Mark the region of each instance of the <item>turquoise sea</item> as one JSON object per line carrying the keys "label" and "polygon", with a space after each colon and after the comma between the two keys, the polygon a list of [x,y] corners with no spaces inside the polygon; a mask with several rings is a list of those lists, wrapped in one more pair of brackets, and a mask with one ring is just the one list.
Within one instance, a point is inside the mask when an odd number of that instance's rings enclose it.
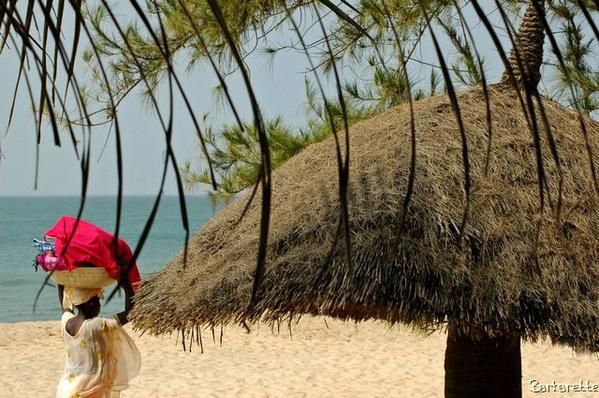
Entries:
{"label": "turquoise sea", "polygon": [[[32,244],[32,238],[42,239],[45,231],[51,228],[61,215],[69,215],[76,216],[80,202],[80,197],[0,197],[0,322],[9,322],[39,320],[55,320],[60,318],[56,289],[52,287],[45,287],[42,291],[35,312],[33,312],[34,299],[43,282],[45,274],[42,270],[35,272],[32,266],[36,251]],[[174,256],[181,251],[184,245],[185,233],[182,224],[178,197],[163,197],[151,231],[138,260],[138,264],[143,277],[159,270]],[[155,197],[124,197],[120,236],[127,240],[133,251],[148,219]],[[116,221],[116,197],[87,197],[82,218],[112,232]],[[206,194],[186,197],[191,236],[207,221],[211,218],[216,210]],[[116,297],[103,307],[102,313],[111,314],[120,311],[124,305],[122,297]]]}

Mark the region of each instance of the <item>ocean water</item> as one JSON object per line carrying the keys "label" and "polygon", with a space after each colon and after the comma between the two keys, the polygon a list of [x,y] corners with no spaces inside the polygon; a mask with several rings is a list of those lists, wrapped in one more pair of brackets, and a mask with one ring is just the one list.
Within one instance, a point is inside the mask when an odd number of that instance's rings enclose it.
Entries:
{"label": "ocean water", "polygon": [[[0,322],[8,322],[42,320],[55,320],[60,318],[56,287],[45,287],[41,292],[35,312],[33,310],[34,300],[46,274],[41,270],[36,273],[32,265],[37,251],[32,245],[32,238],[42,239],[45,231],[51,228],[61,215],[77,215],[80,197],[0,197]],[[185,236],[177,197],[163,197],[149,236],[138,259],[138,263],[142,278],[161,269],[168,261],[183,249]],[[137,244],[154,202],[155,197],[124,197],[120,236],[127,241],[133,250]],[[82,218],[112,232],[116,221],[116,197],[87,197]],[[213,216],[216,210],[206,194],[186,197],[191,236],[199,230],[201,226]],[[102,307],[102,313],[106,315],[121,311],[124,305],[123,297],[116,296]]]}

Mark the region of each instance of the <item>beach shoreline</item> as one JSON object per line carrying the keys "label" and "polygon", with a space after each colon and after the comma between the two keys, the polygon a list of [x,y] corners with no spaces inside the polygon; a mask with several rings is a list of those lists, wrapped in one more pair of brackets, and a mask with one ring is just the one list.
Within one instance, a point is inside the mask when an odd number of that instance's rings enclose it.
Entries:
{"label": "beach shoreline", "polygon": [[[122,398],[145,397],[374,397],[443,397],[443,361],[446,335],[440,331],[429,336],[398,326],[391,327],[381,322],[363,322],[358,324],[325,318],[303,317],[299,323],[292,326],[290,335],[287,325],[282,325],[278,333],[266,324],[254,325],[249,335],[240,327],[232,325],[224,328],[223,345],[219,344],[220,330],[216,330],[214,343],[209,329],[202,332],[204,354],[195,343],[190,352],[184,352],[177,336],[141,336],[127,327],[142,353],[142,369],[139,378],[122,394]],[[62,373],[65,356],[59,322],[55,321],[0,323],[0,397],[53,397],[56,384]],[[576,385],[599,385],[599,361],[595,356],[575,353],[570,349],[545,343],[525,344],[523,348],[523,391],[525,397],[599,397],[599,391],[574,391]],[[568,386],[571,392],[564,395],[556,390]]]}

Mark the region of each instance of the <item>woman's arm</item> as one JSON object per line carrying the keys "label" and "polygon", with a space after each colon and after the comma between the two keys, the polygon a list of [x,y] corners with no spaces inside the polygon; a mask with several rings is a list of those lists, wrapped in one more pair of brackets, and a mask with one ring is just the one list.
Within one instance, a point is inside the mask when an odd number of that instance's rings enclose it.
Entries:
{"label": "woman's arm", "polygon": [[119,322],[123,326],[129,322],[128,315],[130,311],[133,307],[133,299],[134,291],[129,281],[125,280],[121,285],[125,293],[125,310],[117,315]]}
{"label": "woman's arm", "polygon": [[72,309],[68,308],[65,308],[63,305],[64,291],[64,286],[59,284],[58,285],[58,295],[59,303],[63,313],[66,312],[73,312]]}

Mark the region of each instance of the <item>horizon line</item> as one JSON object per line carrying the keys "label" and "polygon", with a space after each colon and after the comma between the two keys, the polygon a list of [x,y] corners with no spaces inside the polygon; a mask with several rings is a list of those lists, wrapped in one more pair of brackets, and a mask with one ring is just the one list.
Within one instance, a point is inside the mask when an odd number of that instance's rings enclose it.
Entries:
{"label": "horizon line", "polygon": [[[79,198],[82,196],[79,194],[50,194],[46,193],[44,194],[0,194],[0,198],[36,198],[59,197],[70,198],[75,197]],[[123,194],[122,197],[152,197],[156,198],[157,194],[150,194],[142,193],[140,194]],[[88,194],[85,198],[96,197],[112,197],[116,198],[118,196],[115,194]],[[210,194],[209,190],[204,192],[188,193],[184,195],[185,197],[192,196],[206,196]],[[162,194],[163,197],[180,197],[177,193]]]}

